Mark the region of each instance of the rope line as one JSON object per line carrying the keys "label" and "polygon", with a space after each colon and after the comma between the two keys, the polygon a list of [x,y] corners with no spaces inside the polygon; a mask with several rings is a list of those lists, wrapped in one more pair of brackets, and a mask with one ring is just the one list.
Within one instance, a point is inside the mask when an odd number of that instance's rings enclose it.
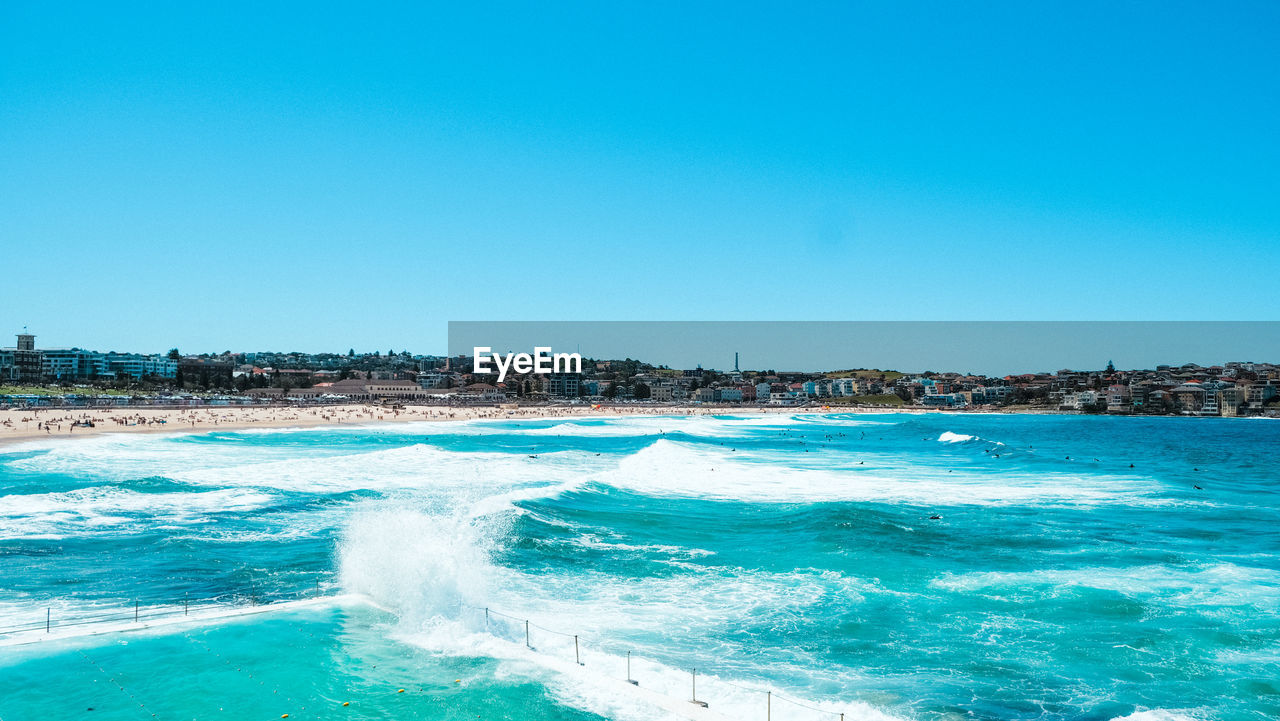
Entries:
{"label": "rope line", "polygon": [[[280,696],[291,706],[298,703],[287,694],[281,694],[276,686],[268,687],[263,680],[256,676],[246,667],[237,665],[228,658],[224,656],[202,641],[188,634],[182,634],[184,638],[207,651],[222,661],[226,665],[247,676],[258,683],[265,690],[270,690],[273,695]],[[300,706],[300,710],[305,710],[305,706]]]}
{"label": "rope line", "polygon": [[80,656],[110,680],[119,690],[130,698],[143,711],[148,714],[153,718],[159,718],[156,714],[146,707],[144,703],[138,700],[134,695],[130,693],[113,677],[109,674],[95,661],[88,656],[83,650],[76,649]]}
{"label": "rope line", "polygon": [[822,713],[833,715],[840,715],[838,713],[815,707],[787,697],[774,692],[771,698],[779,699],[797,706]]}
{"label": "rope line", "polygon": [[484,607],[471,606],[466,604],[459,604],[461,607],[476,610],[487,611],[491,615],[497,616],[520,622],[527,622],[531,628],[536,628],[545,632],[569,638],[578,638],[581,642],[598,643],[595,639],[577,634],[568,633],[549,628],[533,622],[529,619],[519,617],[497,611],[490,608]]}

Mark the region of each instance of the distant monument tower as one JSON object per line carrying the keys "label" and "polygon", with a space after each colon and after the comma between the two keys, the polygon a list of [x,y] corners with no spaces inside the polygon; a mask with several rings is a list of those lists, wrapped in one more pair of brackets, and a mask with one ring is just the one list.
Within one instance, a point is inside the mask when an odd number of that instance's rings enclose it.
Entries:
{"label": "distant monument tower", "polygon": [[739,373],[739,353],[735,351],[735,358],[734,371]]}

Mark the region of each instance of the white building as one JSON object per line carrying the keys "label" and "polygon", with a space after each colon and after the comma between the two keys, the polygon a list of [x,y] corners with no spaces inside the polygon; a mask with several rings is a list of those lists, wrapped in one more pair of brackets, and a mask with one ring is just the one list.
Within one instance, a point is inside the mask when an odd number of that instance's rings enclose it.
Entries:
{"label": "white building", "polygon": [[769,383],[761,382],[756,384],[756,398],[758,403],[766,403],[770,401],[771,386]]}
{"label": "white building", "polygon": [[742,391],[736,388],[718,388],[716,393],[718,402],[741,402],[743,399]]}
{"label": "white building", "polygon": [[76,348],[41,349],[42,359],[42,372],[45,377],[57,381],[69,381],[111,376],[111,372],[106,362],[106,357],[103,353]]}
{"label": "white building", "polygon": [[130,353],[121,353],[109,352],[106,356],[106,363],[111,372],[118,377],[125,376],[136,378],[155,376],[166,378],[175,378],[178,365],[177,361],[161,355],[146,355]]}
{"label": "white building", "polygon": [[655,401],[662,402],[670,402],[674,399],[673,385],[668,383],[661,383],[655,385],[650,388],[650,398]]}
{"label": "white building", "polygon": [[1074,393],[1064,393],[1060,404],[1061,408],[1079,410],[1097,403],[1099,399],[1099,394],[1091,390],[1085,390]]}
{"label": "white building", "polygon": [[428,389],[436,389],[449,388],[453,379],[453,374],[445,372],[435,371],[426,371],[418,373],[417,380],[418,384],[421,388]]}

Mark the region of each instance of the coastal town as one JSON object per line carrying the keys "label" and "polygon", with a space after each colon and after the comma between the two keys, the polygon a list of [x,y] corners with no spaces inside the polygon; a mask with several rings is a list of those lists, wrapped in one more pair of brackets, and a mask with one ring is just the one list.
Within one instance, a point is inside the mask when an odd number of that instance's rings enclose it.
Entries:
{"label": "coastal town", "polygon": [[471,355],[437,356],[398,351],[363,353],[234,352],[183,354],[175,348],[164,354],[104,352],[79,348],[38,348],[33,334],[21,333],[13,347],[0,348],[0,408],[76,407],[294,405],[346,404],[421,405],[573,404],[607,406],[870,408],[1211,416],[1280,416],[1280,364],[1237,361],[1214,365],[1160,365],[1153,369],[1117,369],[1109,362],[1100,370],[1061,369],[995,377],[958,372],[855,369],[821,372],[740,369],[736,352],[729,356],[733,369],[675,369],[631,359],[584,359],[580,373],[509,373],[501,382],[495,373],[476,373]]}

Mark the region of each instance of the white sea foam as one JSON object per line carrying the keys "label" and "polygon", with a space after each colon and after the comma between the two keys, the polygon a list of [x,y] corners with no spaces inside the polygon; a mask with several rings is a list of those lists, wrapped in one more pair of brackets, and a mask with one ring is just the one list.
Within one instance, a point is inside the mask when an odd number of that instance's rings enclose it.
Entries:
{"label": "white sea foam", "polygon": [[91,535],[131,523],[162,524],[191,524],[206,521],[209,514],[226,511],[241,512],[265,506],[274,502],[277,497],[257,490],[225,489],[199,492],[141,493],[109,486],[99,486],[54,493],[0,496],[0,539],[60,538],[70,535]]}
{"label": "white sea foam", "polygon": [[1164,565],[1152,565],[1112,568],[1100,567],[1018,572],[980,572],[942,575],[930,583],[933,587],[950,591],[1006,595],[1012,593],[1055,595],[1071,588],[1088,588],[1111,591],[1146,602],[1180,608],[1250,606],[1272,609],[1280,608],[1280,571],[1263,568],[1242,566],[1230,563],[1219,563],[1183,567]]}
{"label": "white sea foam", "polygon": [[780,454],[739,453],[729,448],[699,446],[663,439],[621,460],[616,469],[602,471],[597,478],[611,485],[652,495],[718,498],[759,502],[805,502],[860,501],[930,505],[994,505],[1050,504],[1089,505],[1108,503],[1162,504],[1168,501],[1152,495],[1153,488],[1132,477],[1046,473],[1005,473],[975,472],[962,469],[952,473],[931,467],[879,468],[873,465],[844,470],[799,467]]}
{"label": "white sea foam", "polygon": [[679,433],[696,436],[719,437],[733,434],[736,423],[732,421],[703,417],[659,417],[653,418],[643,417],[621,421],[602,421],[590,424],[569,422],[557,424],[549,427],[518,428],[514,431],[534,435],[567,435],[583,437],[645,437]]}
{"label": "white sea foam", "polygon": [[480,655],[501,661],[498,676],[515,675],[536,678],[561,702],[619,721],[663,719],[689,719],[763,721],[768,713],[766,691],[773,691],[772,716],[801,721],[827,721],[843,711],[847,717],[877,721],[898,721],[896,717],[863,702],[807,698],[802,693],[781,690],[758,682],[727,676],[703,669],[697,673],[697,697],[710,705],[706,711],[688,702],[692,694],[690,670],[661,662],[648,655],[632,654],[629,674],[639,685],[628,685],[626,651],[604,650],[590,641],[580,641],[575,651],[573,639],[542,634],[531,649],[523,646],[522,625],[491,617],[490,632],[483,631],[483,616],[474,614],[469,619],[439,620],[418,631],[399,634],[398,639],[435,651],[463,655]]}
{"label": "white sea foam", "polygon": [[169,478],[198,485],[259,485],[297,492],[324,493],[357,490],[385,490],[411,488],[434,492],[451,489],[478,489],[483,492],[529,484],[546,484],[592,465],[591,454],[575,452],[539,453],[535,459],[526,454],[493,452],[452,452],[420,444],[332,457],[298,458],[255,464],[247,468],[235,465],[174,472]]}
{"label": "white sea foam", "polygon": [[[960,469],[955,474],[864,453],[872,465],[837,470],[828,464],[849,462],[845,451],[816,454],[742,451],[663,438],[626,457],[579,452],[540,453],[536,459],[519,452],[454,452],[423,444],[321,455],[295,447],[176,443],[161,436],[102,436],[9,463],[24,470],[57,471],[118,479],[158,476],[217,491],[189,493],[142,493],[106,487],[55,494],[16,495],[0,500],[0,533],[8,537],[55,538],[77,533],[92,534],[152,515],[154,524],[185,524],[205,513],[267,505],[280,492],[321,494],[368,490],[408,497],[430,496],[436,504],[468,508],[477,516],[507,511],[523,500],[558,494],[595,481],[646,494],[772,502],[866,501],[934,506],[943,505],[1089,504],[1120,503],[1151,505],[1170,502],[1152,484],[1129,476],[973,472]],[[609,421],[619,427],[647,432],[680,427],[715,436],[740,425],[794,424],[792,416],[751,418],[643,418]],[[410,424],[437,430],[443,427],[475,426],[475,422]]]}
{"label": "white sea foam", "polygon": [[[166,443],[160,437],[84,439],[85,447],[72,452],[21,459],[25,471],[64,472],[119,481],[156,476],[194,487],[190,492],[144,493],[108,484],[55,493],[15,494],[0,498],[0,538],[59,538],[103,533],[127,524],[156,527],[191,524],[219,511],[243,511],[275,503],[283,493],[326,494],[365,490],[416,498],[428,497],[441,506],[473,508],[480,516],[508,510],[518,501],[564,492],[587,481],[589,468],[616,464],[616,459],[585,453],[544,453],[530,459],[526,454],[483,452],[451,452],[421,444],[326,456],[300,453],[297,447],[264,455],[213,453],[201,463],[187,463],[189,456],[201,456],[203,446]],[[305,535],[340,523],[334,512],[312,509],[294,516],[289,527],[263,532],[278,540]],[[196,526],[183,536],[216,540],[221,528]]]}
{"label": "white sea foam", "polygon": [[513,432],[537,436],[607,437],[644,437],[662,434],[662,429],[658,428],[606,423],[590,424],[566,422],[544,427],[518,428]]}
{"label": "white sea foam", "polygon": [[[496,564],[491,557],[507,528],[502,519],[482,518],[471,509],[409,509],[377,501],[365,505],[344,530],[339,549],[340,577],[344,591],[366,594],[401,617],[399,638],[442,653],[486,656],[505,661],[501,672],[539,678],[562,702],[619,719],[655,719],[654,696],[618,691],[627,649],[633,651],[632,673],[644,690],[680,702],[672,708],[686,709],[689,673],[678,666],[684,662],[722,664],[721,672],[702,670],[698,694],[722,717],[740,719],[764,718],[764,685],[749,679],[765,670],[739,662],[726,672],[731,649],[705,640],[724,637],[721,626],[737,619],[771,617],[777,625],[800,621],[815,603],[856,602],[862,594],[883,592],[875,582],[811,568],[777,574],[732,568],[703,572],[695,583],[687,576],[632,579],[590,572],[567,575],[523,572]],[[843,711],[860,718],[893,718],[866,704],[811,698],[800,688],[787,695],[829,713]],[[815,661],[796,650],[797,658],[776,660],[770,668],[794,671],[836,688],[847,679],[838,672],[814,671]],[[524,649],[524,623],[504,617],[503,612],[531,620],[530,639],[537,652]],[[785,717],[796,719],[821,718],[818,713],[792,706]],[[579,635],[578,649],[585,666],[574,665],[573,633]],[[492,609],[487,628],[484,621],[485,607]],[[776,698],[775,714],[787,702]]]}
{"label": "white sea foam", "polygon": [[1151,710],[1142,710],[1120,717],[1116,717],[1111,721],[1205,721],[1212,718],[1212,714],[1204,710],[1195,709],[1185,710],[1149,709]]}
{"label": "white sea foam", "polygon": [[886,419],[885,414],[875,413],[852,413],[830,414],[800,413],[787,418],[792,424],[799,425],[836,426],[891,426],[898,425],[904,421],[896,419]]}
{"label": "white sea foam", "polygon": [[964,434],[960,434],[949,431],[945,431],[939,436],[938,441],[948,443],[955,443],[971,441],[977,438],[977,436]]}
{"label": "white sea foam", "polygon": [[[282,445],[183,442],[182,437],[166,434],[127,435],[123,434],[105,434],[79,439],[75,442],[49,443],[36,455],[10,460],[5,463],[8,468],[18,472],[62,474],[111,481],[126,480],[156,476],[169,476],[185,471],[223,467],[241,468],[258,463],[296,459],[302,451],[297,447]],[[311,447],[306,452],[313,455],[337,455],[346,451]]]}
{"label": "white sea foam", "polygon": [[758,416],[646,416],[600,419],[589,422],[569,421],[547,426],[505,428],[507,432],[535,435],[568,435],[588,437],[642,437],[681,434],[697,437],[718,438],[740,437],[750,432],[768,428],[810,430],[815,426],[838,426],[885,425],[883,421],[845,419],[835,419],[824,416],[813,418],[811,414],[785,415],[770,414]]}
{"label": "white sea foam", "polygon": [[[729,438],[763,427],[787,428],[816,422],[804,416],[769,415],[745,417],[679,416],[649,416],[565,421],[549,426],[531,422],[485,419],[439,422],[415,422],[369,427],[345,427],[268,429],[264,428],[175,434],[104,434],[85,438],[40,440],[6,448],[6,455],[36,451],[36,455],[0,460],[9,468],[19,472],[64,474],[101,480],[126,480],[152,476],[210,479],[220,475],[243,479],[262,473],[278,473],[278,468],[317,461],[332,462],[339,467],[345,462],[374,464],[396,459],[368,454],[383,452],[389,449],[369,451],[322,444],[310,445],[304,449],[295,444],[191,442],[192,435],[268,436],[315,433],[338,437],[399,436],[410,442],[433,436],[457,436],[501,434],[540,436],[570,435],[581,437],[658,437],[676,432],[698,437]],[[511,453],[494,453],[474,458],[490,463],[513,457]],[[838,425],[876,423],[872,421],[832,421]],[[321,483],[325,474],[311,474]]]}
{"label": "white sea foam", "polygon": [[628,544],[614,542],[602,539],[594,534],[587,533],[573,537],[572,542],[581,546],[594,549],[638,552],[647,554],[656,553],[668,555],[672,557],[693,558],[704,557],[714,555],[714,552],[703,549],[690,548],[660,544]]}

